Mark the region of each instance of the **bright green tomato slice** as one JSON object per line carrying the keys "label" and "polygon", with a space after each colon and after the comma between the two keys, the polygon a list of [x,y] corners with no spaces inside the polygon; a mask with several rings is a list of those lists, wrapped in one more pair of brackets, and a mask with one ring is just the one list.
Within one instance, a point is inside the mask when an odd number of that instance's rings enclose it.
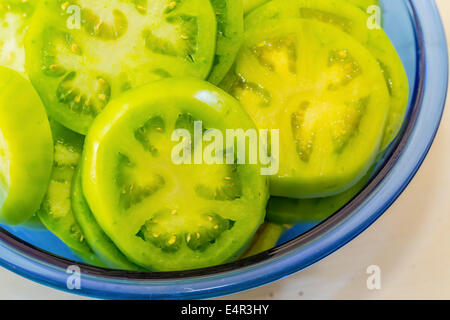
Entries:
{"label": "bright green tomato slice", "polygon": [[[223,155],[232,154],[217,133],[217,146],[215,154],[218,164],[208,164],[214,151],[210,147],[212,142],[199,144],[198,132],[203,132],[194,124],[201,122],[206,135],[215,129],[225,134],[226,130],[255,129],[253,122],[232,97],[208,83],[192,79],[167,79],[139,88],[120,97],[111,103],[95,121],[87,137],[84,151],[82,180],[84,193],[95,218],[100,226],[121,251],[135,264],[157,271],[168,271],[194,269],[221,264],[237,257],[246,246],[264,219],[268,193],[267,178],[260,175],[261,165],[241,164],[220,164]],[[194,155],[203,152],[206,162],[195,160]],[[197,139],[189,139],[186,134],[196,132]],[[185,163],[178,164],[178,156],[185,157]],[[184,138],[171,140],[183,131]]]}
{"label": "bright green tomato slice", "polygon": [[206,78],[210,71],[214,57],[216,37],[216,21],[213,9],[209,0],[138,0],[69,0],[43,0],[37,9],[25,41],[26,69],[32,82],[39,92],[50,115],[65,126],[81,134],[86,134],[93,120],[103,109],[111,99],[127,90],[161,78],[181,75],[202,78]]}
{"label": "bright green tomato slice", "polygon": [[235,63],[235,79],[230,91],[241,103],[260,129],[279,129],[280,145],[279,173],[271,177],[271,195],[299,198],[321,197],[337,194],[351,187],[366,173],[378,153],[389,105],[389,95],[378,63],[364,47],[347,34],[328,24],[306,19],[280,21],[246,31],[244,45]]}
{"label": "bright green tomato slice", "polygon": [[54,234],[79,256],[87,261],[96,260],[91,256],[94,256],[79,225],[75,219],[72,209],[71,196],[72,183],[75,170],[80,160],[83,146],[84,137],[63,127],[55,121],[51,121],[51,125],[54,143],[54,161],[50,184],[48,188],[47,193],[41,207],[38,211],[38,215],[41,221],[46,227],[50,231]]}
{"label": "bright green tomato slice", "polygon": [[0,0],[0,65],[11,68],[25,75],[25,62],[24,41],[25,35],[38,0]]}
{"label": "bright green tomato slice", "polygon": [[356,184],[356,185],[344,192],[335,196],[311,199],[294,199],[279,197],[271,197],[268,204],[266,220],[273,223],[280,224],[287,224],[314,223],[319,222],[331,216],[343,207],[359,193],[364,187],[369,179],[370,175],[367,175]]}
{"label": "bright green tomato slice", "polygon": [[383,30],[379,28],[368,28],[370,20],[366,13],[345,1],[339,0],[274,0],[260,7],[247,16],[245,20],[245,26],[246,30],[255,28],[260,25],[276,24],[279,19],[302,18],[315,20],[333,25],[348,33],[363,44],[377,60],[382,70],[391,99],[389,112],[381,146],[382,151],[388,146],[397,135],[402,125],[407,107],[409,92],[408,81],[405,70],[396,50]]}
{"label": "bright green tomato slice", "polygon": [[0,222],[8,224],[19,224],[29,220],[39,207],[42,201],[50,179],[53,155],[52,138],[49,124],[45,110],[37,94],[29,82],[18,73],[5,67],[0,67]]}
{"label": "bright green tomato slice", "polygon": [[220,83],[231,67],[240,48],[242,41],[244,29],[243,24],[243,13],[242,0],[210,0],[216,13],[217,27],[217,33],[216,54],[214,60],[213,67],[209,76],[208,77],[208,81],[214,84]]}
{"label": "bright green tomato slice", "polygon": [[103,231],[98,224],[93,215],[85,199],[82,188],[81,179],[81,170],[77,169],[74,180],[72,190],[72,208],[76,219],[82,229],[87,241],[97,257],[105,263],[108,267],[121,270],[140,270],[142,269],[129,261],[118,249],[115,245]]}
{"label": "bright green tomato slice", "polygon": [[246,251],[240,258],[245,258],[250,257],[274,248],[276,244],[287,228],[281,225],[268,222],[265,222],[259,229],[256,234],[252,242],[252,243]]}

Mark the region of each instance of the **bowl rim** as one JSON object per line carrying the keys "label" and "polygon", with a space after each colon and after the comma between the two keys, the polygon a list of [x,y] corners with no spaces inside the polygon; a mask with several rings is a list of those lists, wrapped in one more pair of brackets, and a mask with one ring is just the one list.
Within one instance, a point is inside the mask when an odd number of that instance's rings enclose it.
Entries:
{"label": "bowl rim", "polygon": [[[161,273],[121,271],[95,267],[63,258],[33,246],[0,228],[0,265],[33,281],[61,290],[76,294],[99,298],[168,299],[197,299],[221,296],[257,287],[280,279],[305,268],[334,252],[349,242],[377,220],[405,189],[416,173],[428,153],[437,132],[443,113],[448,81],[448,57],[446,40],[438,9],[434,1],[408,0],[408,4],[416,31],[417,53],[417,72],[410,119],[402,129],[402,133],[392,149],[384,164],[367,186],[344,207],[332,216],[307,232],[288,242],[265,252],[252,257],[215,267],[190,271]],[[80,290],[70,290],[67,285],[69,274],[68,267],[74,265],[80,267],[81,285]]]}

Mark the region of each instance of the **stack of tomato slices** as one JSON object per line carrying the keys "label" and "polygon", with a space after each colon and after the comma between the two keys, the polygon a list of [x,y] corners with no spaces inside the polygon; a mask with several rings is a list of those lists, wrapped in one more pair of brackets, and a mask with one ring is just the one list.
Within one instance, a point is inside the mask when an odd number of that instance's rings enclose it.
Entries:
{"label": "stack of tomato slices", "polygon": [[408,82],[401,60],[382,27],[382,8],[373,0],[0,0],[0,221],[5,224],[48,229],[60,239],[84,262],[96,266],[120,270],[163,272],[189,270],[214,266],[255,255],[274,247],[283,233],[291,224],[319,221],[332,215],[364,187],[374,164],[400,132],[408,102]]}

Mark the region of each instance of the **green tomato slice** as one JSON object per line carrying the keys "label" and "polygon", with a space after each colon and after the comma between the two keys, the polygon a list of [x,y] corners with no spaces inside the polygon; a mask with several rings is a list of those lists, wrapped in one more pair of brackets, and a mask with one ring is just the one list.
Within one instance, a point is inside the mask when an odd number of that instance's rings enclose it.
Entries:
{"label": "green tomato slice", "polygon": [[[390,96],[390,108],[381,145],[382,151],[390,144],[400,131],[408,105],[409,87],[406,72],[396,50],[383,30],[374,26],[368,27],[371,20],[367,14],[353,5],[341,0],[318,0],[314,1],[304,0],[274,0],[260,7],[247,16],[245,20],[245,26],[246,30],[254,28],[262,24],[273,24],[280,19],[302,18],[320,21],[334,26],[351,35],[365,46],[376,59],[381,67]],[[360,4],[364,7],[366,3]]]}
{"label": "green tomato slice", "polygon": [[259,229],[256,234],[251,244],[247,250],[241,257],[241,259],[253,256],[271,249],[274,248],[280,238],[287,229],[282,225],[271,223],[266,221]]}
{"label": "green tomato slice", "polygon": [[355,185],[353,187],[342,193],[334,196],[321,198],[307,199],[295,199],[279,197],[270,197],[267,209],[267,215],[266,220],[272,223],[284,225],[285,224],[292,225],[306,223],[316,223],[328,218],[331,216],[343,207],[351,200],[363,189],[370,177],[369,173]]}
{"label": "green tomato slice", "polygon": [[94,217],[87,203],[82,190],[81,170],[77,169],[74,180],[72,190],[72,208],[76,219],[82,229],[88,243],[99,259],[105,263],[108,267],[120,270],[142,271],[143,269],[130,262],[119,250],[111,240],[100,227]]}
{"label": "green tomato slice", "polygon": [[100,0],[96,1],[84,0],[43,0],[37,8],[25,41],[26,63],[26,70],[39,93],[51,117],[70,129],[82,134],[86,134],[94,118],[101,112],[111,99],[127,90],[162,78],[176,76],[190,76],[205,79],[210,71],[214,57],[216,37],[216,21],[213,9],[209,0],[138,0]]}
{"label": "green tomato slice", "polygon": [[19,224],[29,220],[39,207],[44,197],[46,188],[49,184],[53,157],[52,137],[49,124],[44,107],[37,94],[29,82],[18,73],[5,67],[0,67],[0,222],[8,224]]}
{"label": "green tomato slice", "polygon": [[72,211],[71,192],[74,173],[80,160],[83,147],[84,137],[67,129],[55,121],[51,120],[51,126],[54,143],[54,161],[50,184],[41,207],[37,212],[38,217],[48,230],[54,234],[80,257],[88,262],[97,261],[87,242],[83,232],[76,220]]}
{"label": "green tomato slice", "polygon": [[25,75],[25,62],[24,41],[25,35],[38,0],[0,0],[0,65],[10,68]]}
{"label": "green tomato slice", "polygon": [[235,79],[230,91],[241,103],[260,129],[278,129],[280,138],[279,148],[280,154],[278,174],[271,176],[271,195],[298,198],[311,198],[328,196],[340,193],[351,187],[365,175],[378,153],[389,105],[389,95],[378,63],[364,47],[347,34],[330,25],[309,19],[282,20],[275,24],[269,24],[246,31],[243,47],[235,63]]}
{"label": "green tomato slice", "polygon": [[[100,226],[121,251],[133,262],[143,267],[158,271],[188,270],[217,265],[239,257],[264,219],[268,193],[267,178],[260,175],[261,166],[248,164],[220,164],[223,155],[231,152],[224,150],[225,143],[215,149],[217,163],[211,162],[194,161],[199,151],[206,155],[214,153],[209,144],[199,145],[198,134],[202,132],[196,125],[201,121],[206,132],[216,129],[225,134],[226,130],[255,129],[253,122],[234,99],[209,83],[192,79],[166,79],[134,90],[114,100],[95,121],[86,139],[82,171],[83,191],[95,218]],[[177,155],[185,156],[185,163],[178,162]],[[176,137],[182,131],[184,138]]]}
{"label": "green tomato slice", "polygon": [[216,53],[210,75],[208,77],[208,81],[214,84],[219,84],[230,69],[240,48],[242,42],[244,29],[243,24],[243,9],[241,0],[210,0],[216,13],[217,27],[217,34]]}

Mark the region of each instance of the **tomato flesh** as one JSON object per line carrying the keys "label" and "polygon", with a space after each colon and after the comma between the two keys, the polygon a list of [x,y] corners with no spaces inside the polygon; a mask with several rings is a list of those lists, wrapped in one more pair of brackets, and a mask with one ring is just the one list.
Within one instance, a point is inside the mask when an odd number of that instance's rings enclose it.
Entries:
{"label": "tomato flesh", "polygon": [[25,34],[28,29],[31,18],[34,12],[38,0],[0,0],[0,65],[10,68],[25,75],[25,63],[24,42]]}

